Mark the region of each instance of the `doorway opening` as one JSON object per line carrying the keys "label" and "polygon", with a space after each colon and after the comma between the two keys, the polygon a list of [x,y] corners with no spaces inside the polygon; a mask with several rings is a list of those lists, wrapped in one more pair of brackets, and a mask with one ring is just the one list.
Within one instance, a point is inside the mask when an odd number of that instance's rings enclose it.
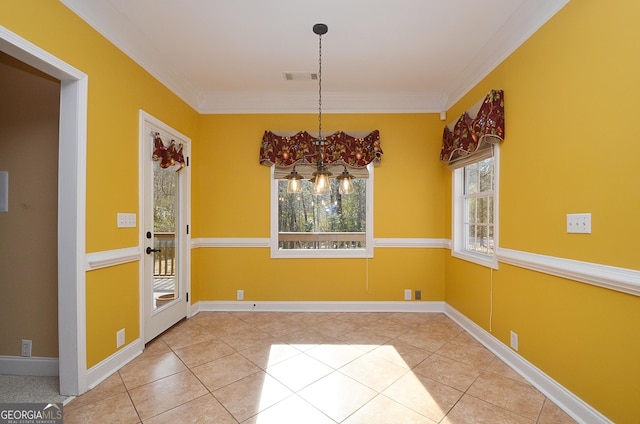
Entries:
{"label": "doorway opening", "polygon": [[85,318],[85,233],[86,211],[86,139],[88,76],[5,28],[0,25],[0,51],[60,81],[60,117],[59,121],[57,234],[58,266],[57,274],[58,284],[58,362],[60,386],[60,393],[64,395],[76,395],[84,393],[87,389]]}

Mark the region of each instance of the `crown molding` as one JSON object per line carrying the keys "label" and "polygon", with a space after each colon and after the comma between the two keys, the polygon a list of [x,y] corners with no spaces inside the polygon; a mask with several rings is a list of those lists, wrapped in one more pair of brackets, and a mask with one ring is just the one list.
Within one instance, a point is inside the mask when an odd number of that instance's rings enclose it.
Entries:
{"label": "crown molding", "polygon": [[[203,114],[237,114],[318,113],[318,92],[313,92],[284,93],[280,92],[247,92],[243,93],[223,92],[201,92],[198,98],[197,110]],[[443,111],[446,104],[446,96],[439,92],[425,92],[385,93],[381,92],[353,93],[322,92],[322,106],[323,112],[330,113],[439,113]]]}
{"label": "crown molding", "polygon": [[487,43],[487,48],[479,50],[475,56],[471,58],[466,67],[457,74],[454,74],[454,79],[446,91],[448,95],[448,101],[444,110],[447,110],[456,103],[468,92],[497,67],[550,19],[567,4],[570,0],[529,0],[524,2]]}
{"label": "crown molding", "polygon": [[[140,31],[133,25],[122,18],[122,14],[109,1],[59,0],[66,6],[199,113],[206,114],[301,113],[313,113],[317,111],[317,93],[216,92],[200,90],[153,46],[150,42],[140,35]],[[445,111],[457,102],[562,8],[567,4],[569,0],[526,0],[485,45],[468,63],[462,70],[451,70],[449,86],[436,93],[377,93],[373,92],[351,93],[323,93],[326,102],[322,107],[328,113],[439,113]]]}

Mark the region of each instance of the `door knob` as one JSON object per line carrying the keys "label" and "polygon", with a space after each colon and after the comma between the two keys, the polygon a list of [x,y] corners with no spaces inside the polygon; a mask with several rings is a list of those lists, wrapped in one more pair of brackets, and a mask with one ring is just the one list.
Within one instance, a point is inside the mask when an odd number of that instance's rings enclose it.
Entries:
{"label": "door knob", "polygon": [[154,252],[159,252],[162,250],[160,249],[152,249],[151,247],[147,247],[146,249],[146,253],[149,254],[153,253]]}

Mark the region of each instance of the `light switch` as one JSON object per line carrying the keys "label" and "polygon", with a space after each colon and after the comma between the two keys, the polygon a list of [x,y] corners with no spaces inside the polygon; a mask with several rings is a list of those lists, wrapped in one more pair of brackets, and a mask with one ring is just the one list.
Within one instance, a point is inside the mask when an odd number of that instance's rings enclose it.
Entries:
{"label": "light switch", "polygon": [[120,228],[127,228],[136,227],[136,214],[134,213],[118,213],[117,216],[117,227]]}
{"label": "light switch", "polygon": [[591,234],[591,213],[581,213],[579,214],[567,214],[567,233],[576,233]]}
{"label": "light switch", "polygon": [[0,212],[8,212],[8,171],[0,171]]}

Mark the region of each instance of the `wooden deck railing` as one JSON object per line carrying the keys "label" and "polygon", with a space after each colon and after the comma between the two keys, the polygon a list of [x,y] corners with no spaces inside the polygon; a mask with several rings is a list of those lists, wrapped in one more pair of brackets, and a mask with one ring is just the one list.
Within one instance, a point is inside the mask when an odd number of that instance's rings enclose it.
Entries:
{"label": "wooden deck railing", "polygon": [[296,232],[280,232],[279,235],[278,245],[280,249],[364,249],[366,242],[366,232],[328,232],[318,233]]}
{"label": "wooden deck railing", "polygon": [[154,253],[154,276],[175,276],[175,267],[176,263],[175,258],[175,233],[154,233],[155,243],[154,249],[160,249],[160,251]]}

